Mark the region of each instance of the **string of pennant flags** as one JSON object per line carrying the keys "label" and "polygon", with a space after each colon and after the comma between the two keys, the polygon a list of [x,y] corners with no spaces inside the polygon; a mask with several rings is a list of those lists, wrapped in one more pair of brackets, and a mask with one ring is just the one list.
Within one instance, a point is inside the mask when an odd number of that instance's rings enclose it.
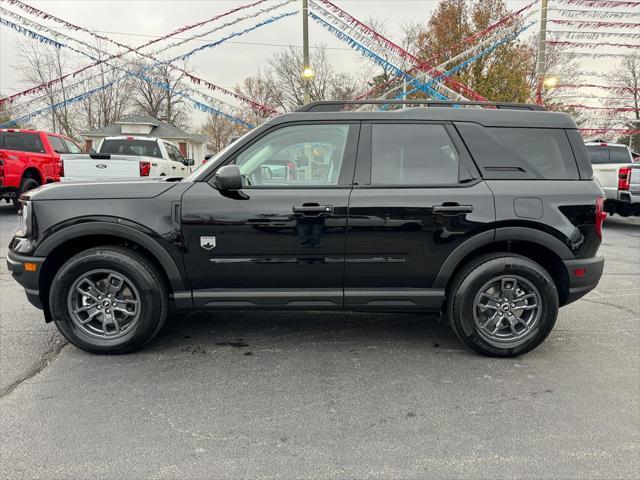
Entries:
{"label": "string of pennant flags", "polygon": [[[236,107],[208,93],[221,94],[249,106],[263,118],[278,113],[276,109],[214,84],[178,66],[202,52],[296,14],[299,10],[282,11],[297,0],[256,0],[225,11],[210,18],[179,27],[164,35],[152,39],[136,47],[129,46],[27,4],[21,0],[4,0],[10,5],[40,20],[36,21],[0,6],[0,27],[8,28],[52,48],[69,50],[88,58],[92,62],[72,72],[1,99],[0,104],[12,103],[12,110],[20,112],[20,116],[0,126],[4,127],[29,121],[39,116],[81,101],[131,78],[138,78],[164,89],[171,89],[171,85],[156,80],[147,73],[160,66],[166,66],[184,75],[195,86],[190,92],[170,90],[198,110],[221,117],[247,128],[256,126],[235,113]],[[360,94],[358,98],[404,98],[419,91],[436,100],[486,100],[484,97],[456,79],[456,74],[484,56],[490,54],[502,45],[515,39],[536,23],[529,18],[538,13],[539,0],[534,0],[487,27],[462,40],[450,50],[462,53],[436,52],[427,60],[420,59],[328,0],[310,0],[309,17],[359,54],[393,74],[389,80]],[[558,48],[569,58],[624,58],[636,52],[640,38],[640,22],[634,21],[640,11],[640,0],[553,0],[550,9],[548,45]],[[592,121],[637,112],[637,108],[624,104],[634,92],[621,87],[575,82],[557,87],[569,91],[586,88],[598,88],[613,95],[604,98],[623,103],[609,107],[601,107],[578,101],[566,102],[563,106],[580,110],[601,112],[604,117],[587,117]],[[225,33],[218,39],[181,53],[168,53],[193,41],[252,20],[250,25]],[[72,32],[87,34],[118,49],[114,54],[70,34],[64,34],[46,25],[42,21],[53,22]],[[114,80],[98,87],[86,88],[99,75],[88,72],[98,65],[119,74]],[[67,98],[52,105],[31,110],[48,95],[61,93],[64,81],[64,92],[71,92]],[[603,130],[610,133],[627,134],[635,130],[591,126],[583,130]],[[173,37],[209,24],[215,25],[187,37],[178,39]],[[581,72],[581,76],[600,75],[600,72]],[[130,59],[131,54],[143,62],[136,63]],[[436,59],[445,57],[445,61],[435,66]],[[585,95],[586,100],[599,98],[593,95]],[[568,99],[570,95],[554,97]]]}
{"label": "string of pennant flags", "polygon": [[[132,52],[158,63],[158,59],[148,54],[142,54],[140,50],[158,42],[156,38],[135,48],[129,47],[113,40],[49,14],[43,11],[30,6],[19,0],[8,0],[8,2],[38,17],[52,20],[71,30],[81,30],[100,40],[107,40],[111,43],[125,49],[123,52],[103,58],[72,72],[4,98],[0,99],[0,105],[6,102],[12,102],[17,98],[51,89],[52,86],[70,78],[74,78],[92,68],[105,63],[122,57],[128,53]],[[206,86],[209,90],[216,91],[235,98],[250,105],[257,110],[269,114],[276,113],[275,109],[261,104],[222,87],[218,86],[172,64],[172,67],[182,72],[194,84]],[[266,0],[260,0],[253,3],[240,6],[201,22],[184,26],[160,38],[167,39],[186,31],[220,19],[244,9],[263,3]]]}
{"label": "string of pennant flags", "polygon": [[[547,44],[553,47],[567,59],[601,60],[622,61],[640,50],[640,0],[552,0],[549,5],[549,12]],[[632,105],[638,89],[623,85],[603,85],[595,81],[583,80],[592,77],[603,78],[605,71],[580,71],[577,77],[568,82],[561,81],[555,88],[554,101],[560,101],[562,107],[575,109],[581,112],[600,112],[601,116],[590,115],[582,118],[588,125],[581,130],[583,134],[612,135],[624,135],[640,133],[636,124],[635,128],[612,128],[613,124],[622,122],[633,126],[632,118],[640,111]],[[606,106],[590,104],[591,101],[608,104]],[[593,65],[603,65],[602,62],[592,62]],[[598,89],[603,93],[594,94]]]}

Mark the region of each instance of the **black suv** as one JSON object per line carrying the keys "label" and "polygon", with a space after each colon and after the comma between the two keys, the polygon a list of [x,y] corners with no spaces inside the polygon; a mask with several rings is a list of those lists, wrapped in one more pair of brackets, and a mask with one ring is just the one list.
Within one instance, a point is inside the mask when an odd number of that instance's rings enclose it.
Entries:
{"label": "black suv", "polygon": [[537,347],[553,328],[559,307],[578,299],[597,285],[603,271],[604,259],[596,254],[601,241],[603,192],[594,180],[586,149],[571,116],[526,105],[384,101],[421,107],[372,111],[353,110],[358,102],[317,102],[271,120],[232,143],[187,179],[49,185],[23,195],[22,226],[9,245],[8,266],[15,279],[24,286],[28,297],[73,345],[94,353],[122,353],[141,348],[158,333],[170,310],[213,309],[259,309],[445,312],[455,333],[472,349],[490,356],[516,356]]}

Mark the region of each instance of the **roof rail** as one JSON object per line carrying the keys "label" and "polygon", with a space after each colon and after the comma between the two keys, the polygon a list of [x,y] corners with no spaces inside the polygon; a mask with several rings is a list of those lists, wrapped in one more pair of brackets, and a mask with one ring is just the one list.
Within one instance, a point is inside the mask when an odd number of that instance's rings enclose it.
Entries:
{"label": "roof rail", "polygon": [[392,99],[382,99],[378,100],[352,100],[320,101],[312,102],[301,107],[296,110],[298,112],[331,112],[342,111],[346,105],[417,105],[429,107],[479,106],[485,108],[525,110],[536,111],[547,111],[543,106],[534,104],[527,104],[500,102],[462,101],[439,101],[415,99],[408,100]]}

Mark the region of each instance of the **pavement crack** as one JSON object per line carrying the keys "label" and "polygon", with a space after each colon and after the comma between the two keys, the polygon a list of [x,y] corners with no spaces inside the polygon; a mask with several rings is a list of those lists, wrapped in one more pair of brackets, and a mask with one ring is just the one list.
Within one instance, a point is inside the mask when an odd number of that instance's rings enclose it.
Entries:
{"label": "pavement crack", "polygon": [[611,307],[616,308],[630,314],[634,315],[634,317],[638,317],[639,313],[630,308],[629,308],[612,303],[603,301],[599,301],[589,298],[582,298],[583,301],[602,305]]}
{"label": "pavement crack", "polygon": [[0,400],[1,400],[10,394],[23,383],[34,377],[41,372],[54,361],[65,345],[69,344],[57,333],[53,333],[52,336],[47,343],[48,347],[37,362],[26,372],[8,386],[0,389]]}

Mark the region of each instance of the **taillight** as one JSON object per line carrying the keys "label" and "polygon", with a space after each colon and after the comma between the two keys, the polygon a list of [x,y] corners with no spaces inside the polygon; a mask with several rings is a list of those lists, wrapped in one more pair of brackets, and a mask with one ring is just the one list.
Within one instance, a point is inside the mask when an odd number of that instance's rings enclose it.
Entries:
{"label": "taillight", "polygon": [[604,211],[604,197],[596,197],[595,220],[595,229],[598,236],[601,241],[602,239],[602,226],[607,214]]}
{"label": "taillight", "polygon": [[64,162],[61,158],[58,163],[58,174],[60,177],[64,177]]}
{"label": "taillight", "polygon": [[[2,159],[0,159],[0,177],[4,177],[4,160]],[[1,152],[0,154],[1,156]]]}
{"label": "taillight", "polygon": [[292,162],[288,162],[286,166],[287,178],[287,180],[297,180],[297,178],[296,165]]}
{"label": "taillight", "polygon": [[629,190],[630,184],[632,167],[620,167],[618,174],[618,190]]}
{"label": "taillight", "polygon": [[140,161],[139,164],[140,177],[148,177],[150,174],[151,167],[151,163],[147,161]]}

